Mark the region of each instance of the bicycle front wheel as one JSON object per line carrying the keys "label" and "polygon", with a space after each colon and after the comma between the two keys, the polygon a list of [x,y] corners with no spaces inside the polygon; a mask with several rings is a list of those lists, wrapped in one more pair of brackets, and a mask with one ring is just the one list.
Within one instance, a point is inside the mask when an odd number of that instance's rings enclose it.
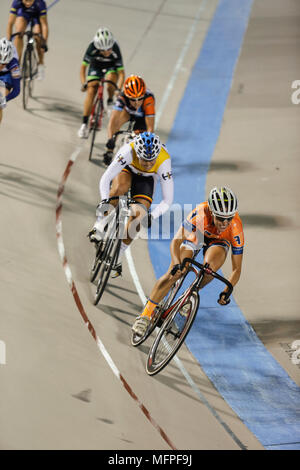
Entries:
{"label": "bicycle front wheel", "polygon": [[90,148],[89,157],[89,162],[92,158],[92,156],[97,130],[101,130],[98,126],[102,118],[103,110],[103,104],[102,99],[98,99],[95,105],[95,112],[93,116],[91,125],[90,126],[90,132],[92,135]]}
{"label": "bicycle front wheel", "polygon": [[106,250],[104,255],[105,257],[102,262],[99,271],[99,280],[97,285],[95,297],[94,301],[94,305],[98,304],[102,296],[107,283],[113,266],[117,260],[120,250],[121,240],[116,238],[115,240],[111,242],[108,249]]}
{"label": "bicycle front wheel", "polygon": [[193,290],[184,302],[175,302],[173,310],[170,311],[159,331],[150,349],[147,360],[146,366],[146,370],[149,375],[155,375],[160,371],[170,362],[184,341],[194,321],[199,305],[199,293]]}
{"label": "bicycle front wheel", "polygon": [[31,64],[31,53],[29,50],[25,50],[22,66],[22,87],[23,85],[22,96],[23,108],[27,110],[28,100],[28,99],[31,93],[31,72],[30,68]]}

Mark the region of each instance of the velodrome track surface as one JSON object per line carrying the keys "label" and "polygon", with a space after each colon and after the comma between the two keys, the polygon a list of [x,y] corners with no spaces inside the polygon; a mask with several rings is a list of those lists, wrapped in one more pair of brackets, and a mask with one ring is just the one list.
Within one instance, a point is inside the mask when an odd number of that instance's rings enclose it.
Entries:
{"label": "velodrome track surface", "polygon": [[[98,307],[92,305],[93,288],[88,281],[88,271],[93,251],[86,239],[86,234],[94,219],[94,211],[98,198],[98,180],[103,170],[100,161],[87,162],[87,146],[82,147],[76,136],[80,121],[83,96],[79,91],[78,71],[85,47],[100,24],[110,25],[121,45],[127,74],[137,72],[144,76],[157,98],[157,107],[160,111],[158,133],[166,141],[193,65],[198,55],[218,2],[142,2],[131,2],[126,9],[123,4],[82,1],[58,1],[49,12],[50,34],[46,81],[35,85],[35,99],[29,112],[23,112],[20,99],[8,105],[1,127],[1,185],[2,201],[1,262],[2,306],[0,337],[6,344],[7,364],[1,367],[0,448],[145,449],[263,449],[262,445],[221,397],[188,350],[182,347],[179,357],[197,389],[192,388],[173,362],[160,376],[148,378],[144,370],[146,346],[137,350],[130,347],[130,326],[142,305],[126,263],[122,279],[114,282]],[[297,78],[296,52],[291,22],[296,26],[299,15],[292,2],[284,2],[285,28],[277,39],[286,62],[280,69],[275,60],[260,70],[264,78],[258,79],[249,60],[247,36],[229,99],[224,122],[207,181],[207,188],[226,179],[237,192],[244,212],[248,214],[247,251],[244,276],[236,292],[235,299],[263,342],[296,383],[300,384],[299,370],[291,361],[281,344],[287,345],[300,338],[295,286],[299,271],[293,247],[298,233],[299,202],[294,198],[297,169],[297,107],[290,102],[291,82]],[[118,380],[107,362],[82,319],[69,288],[57,249],[55,220],[58,188],[69,159],[79,151],[64,189],[61,214],[63,240],[69,265],[84,311],[124,380]],[[266,45],[272,41],[263,28],[266,21],[271,32],[283,14],[281,1],[271,11],[269,1],[264,12],[255,3],[248,28],[260,38],[264,31]],[[146,242],[138,240],[135,244],[132,253],[144,292],[148,294],[155,278],[146,249]],[[2,1],[0,8],[0,31],[3,36],[10,1]],[[275,185],[287,193],[286,200],[269,192]],[[274,49],[261,51],[261,60],[274,54]],[[284,264],[285,272],[270,281],[276,270]],[[257,107],[259,111],[261,137],[257,137]],[[263,193],[268,209],[259,209]],[[290,162],[279,174],[283,157]],[[141,402],[148,410],[151,420],[141,411]],[[249,197],[249,179],[256,184]],[[175,84],[166,95],[172,76]]]}

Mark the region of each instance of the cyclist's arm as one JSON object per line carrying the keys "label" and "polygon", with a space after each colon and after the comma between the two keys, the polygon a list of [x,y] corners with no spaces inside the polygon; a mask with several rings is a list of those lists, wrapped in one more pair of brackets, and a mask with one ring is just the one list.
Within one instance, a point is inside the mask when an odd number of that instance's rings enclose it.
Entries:
{"label": "cyclist's arm", "polygon": [[116,132],[120,129],[120,119],[121,111],[114,109],[113,109],[111,113],[111,114],[107,128],[107,133],[108,139],[111,139]]}
{"label": "cyclist's arm", "polygon": [[10,70],[12,82],[12,89],[8,94],[6,97],[6,100],[7,102],[13,99],[19,95],[20,91],[20,80],[21,76],[20,75],[20,71],[19,66],[17,66]]}
{"label": "cyclist's arm", "polygon": [[[119,68],[121,69],[117,69],[118,77],[117,82],[117,86],[119,90],[121,90],[123,86],[125,78],[125,72],[124,68]],[[117,89],[115,93],[118,94],[119,92]]]}
{"label": "cyclist's arm", "polygon": [[151,212],[153,219],[157,218],[168,210],[171,205],[173,201],[174,191],[174,186],[171,165],[171,160],[167,158],[160,166],[157,173],[160,179],[163,199],[155,209]]}
{"label": "cyclist's arm", "polygon": [[80,69],[80,80],[82,85],[84,85],[86,81],[86,71],[88,64],[86,62],[82,62]]}
{"label": "cyclist's arm", "polygon": [[10,41],[11,38],[13,27],[16,20],[16,15],[11,13],[9,15],[7,27],[6,34],[7,39],[9,39]]}
{"label": "cyclist's arm", "polygon": [[181,261],[180,254],[180,249],[181,245],[187,238],[189,234],[182,225],[181,225],[178,230],[171,242],[170,247],[171,257],[173,265],[180,264],[182,260]]}
{"label": "cyclist's arm", "polygon": [[110,184],[113,179],[128,165],[132,162],[132,150],[130,145],[126,143],[120,150],[117,154],[112,162],[102,176],[99,183],[99,187],[100,195],[101,199],[108,199],[110,194]]}
{"label": "cyclist's arm", "polygon": [[147,132],[154,132],[155,118],[154,116],[145,116],[145,119]]}
{"label": "cyclist's arm", "polygon": [[[234,286],[237,284],[240,278],[242,266],[243,254],[232,254],[232,272],[228,280]],[[224,293],[228,291],[227,285],[224,290]]]}
{"label": "cyclist's arm", "polygon": [[44,16],[40,16],[41,32],[42,36],[46,43],[47,43],[48,38],[49,34],[49,29],[48,24],[47,15],[42,15]]}

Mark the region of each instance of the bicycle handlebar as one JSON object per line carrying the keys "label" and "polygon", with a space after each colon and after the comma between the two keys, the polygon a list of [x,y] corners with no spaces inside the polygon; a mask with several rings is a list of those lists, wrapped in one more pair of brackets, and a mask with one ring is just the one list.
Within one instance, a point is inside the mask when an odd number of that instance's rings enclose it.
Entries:
{"label": "bicycle handlebar", "polygon": [[180,270],[183,270],[186,264],[189,263],[199,268],[200,270],[205,272],[206,274],[211,275],[215,278],[226,284],[229,290],[226,293],[226,298],[228,299],[232,293],[233,289],[233,287],[231,283],[225,278],[212,270],[208,265],[204,265],[190,258],[185,258],[181,264],[180,266]]}

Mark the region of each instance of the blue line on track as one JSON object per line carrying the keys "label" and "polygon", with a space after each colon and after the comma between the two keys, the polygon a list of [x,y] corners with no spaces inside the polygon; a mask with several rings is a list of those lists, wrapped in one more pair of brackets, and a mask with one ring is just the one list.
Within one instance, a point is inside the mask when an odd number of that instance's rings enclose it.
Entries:
{"label": "blue line on track", "polygon": [[47,8],[47,10],[51,9],[54,5],[60,1],[61,0],[54,0]]}
{"label": "blue line on track", "polygon": [[[277,363],[258,338],[250,324],[246,320],[234,299],[228,307],[219,307],[216,301],[221,286],[215,280],[201,292],[201,306],[194,324],[186,340],[187,345],[219,392],[266,449],[300,449],[300,389],[290,378],[283,368]],[[221,0],[211,24],[198,59],[194,67],[184,95],[179,107],[167,144],[171,156],[175,179],[175,203],[196,205],[206,199],[205,188],[206,176],[219,134],[236,64],[252,7],[253,0]],[[150,254],[157,278],[166,271],[170,261],[169,240],[149,240]],[[154,202],[160,199],[159,189]]]}

